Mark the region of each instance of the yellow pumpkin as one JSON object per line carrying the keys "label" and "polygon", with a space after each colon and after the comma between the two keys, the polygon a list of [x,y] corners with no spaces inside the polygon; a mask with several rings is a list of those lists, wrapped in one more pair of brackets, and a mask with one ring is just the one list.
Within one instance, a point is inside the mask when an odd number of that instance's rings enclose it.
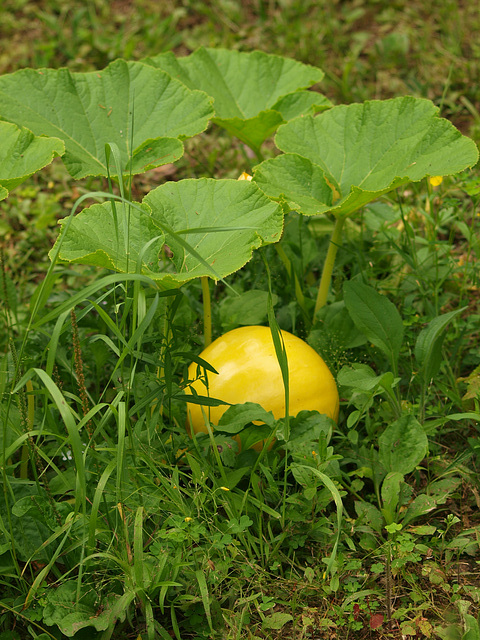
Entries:
{"label": "yellow pumpkin", "polygon": [[[267,411],[271,411],[276,419],[285,417],[285,396],[281,372],[269,327],[261,326],[244,326],[228,332],[213,342],[199,355],[219,373],[206,372],[208,377],[208,391],[202,379],[195,380],[185,392],[192,394],[192,387],[198,395],[205,395],[234,404],[249,402],[257,403]],[[289,371],[289,414],[295,417],[301,410],[315,410],[337,421],[339,410],[339,398],[336,383],[329,369],[318,353],[304,341],[288,332],[281,331],[286,351]],[[217,425],[228,406],[209,407],[187,403],[188,426],[196,433],[207,432],[203,411],[213,425]],[[195,379],[198,365],[193,362],[189,368],[189,379]],[[257,443],[254,448],[260,449],[263,443]]]}

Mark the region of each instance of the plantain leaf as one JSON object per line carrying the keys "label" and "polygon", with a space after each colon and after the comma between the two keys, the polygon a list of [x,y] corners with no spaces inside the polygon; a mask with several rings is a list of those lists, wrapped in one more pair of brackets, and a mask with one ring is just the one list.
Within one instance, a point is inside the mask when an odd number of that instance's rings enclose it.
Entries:
{"label": "plantain leaf", "polygon": [[[10,520],[10,527],[0,530],[0,549],[14,549],[18,559],[24,563],[32,559],[47,563],[52,552],[50,547],[42,546],[50,535],[52,527],[47,526],[44,517],[39,514],[38,504],[42,505],[42,512],[45,502],[45,492],[28,483],[12,482],[9,487],[8,503],[2,493],[0,497],[0,521],[4,522]],[[25,509],[21,510],[21,503],[31,501],[32,509],[30,513]],[[19,504],[19,511],[17,514],[15,508]],[[52,515],[47,512],[47,517]],[[8,510],[10,516],[6,515]]]}
{"label": "plantain leaf", "polygon": [[414,356],[422,372],[425,384],[428,384],[439,370],[442,360],[442,344],[445,336],[444,331],[446,327],[451,320],[462,312],[466,310],[467,306],[434,318],[419,334],[415,346]]}
{"label": "plantain leaf", "polygon": [[262,622],[262,628],[265,629],[279,630],[283,628],[286,624],[293,620],[293,616],[291,614],[279,612],[274,612],[274,613],[265,617]]}
{"label": "plantain leaf", "polygon": [[358,329],[389,358],[392,368],[396,371],[396,363],[402,345],[404,331],[402,319],[398,311],[392,302],[371,287],[357,280],[353,280],[344,283],[344,301],[350,315]]}
{"label": "plantain leaf", "polygon": [[397,471],[395,471],[387,474],[382,483],[381,490],[381,497],[383,506],[381,510],[387,525],[392,524],[395,520],[396,512],[399,501],[401,489],[401,485],[403,481],[403,475]]}
{"label": "plantain leaf", "polygon": [[387,472],[400,474],[404,476],[414,471],[418,464],[422,461],[426,454],[428,449],[428,439],[422,426],[413,415],[404,415],[386,428],[384,432],[379,438],[379,462],[384,467]]}
{"label": "plantain leaf", "polygon": [[[62,583],[57,587],[48,591],[45,599],[46,603],[43,612],[44,623],[50,626],[57,625],[64,636],[71,637],[86,627],[93,627],[98,631],[103,631],[114,626],[117,621],[124,621],[128,606],[135,596],[134,592],[126,592],[122,597],[115,593],[110,593],[103,597],[93,589],[86,587],[81,589],[79,594],[77,581],[70,580]],[[90,637],[94,637],[93,630]]]}

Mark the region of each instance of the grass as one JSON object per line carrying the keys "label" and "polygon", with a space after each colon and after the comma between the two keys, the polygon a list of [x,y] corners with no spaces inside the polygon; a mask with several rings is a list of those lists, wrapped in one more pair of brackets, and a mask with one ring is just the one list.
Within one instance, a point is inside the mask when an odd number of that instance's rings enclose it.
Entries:
{"label": "grass", "polygon": [[[79,265],[50,265],[47,254],[57,234],[56,221],[84,194],[109,186],[97,178],[77,183],[57,160],[12,192],[2,204],[1,341],[0,391],[2,491],[0,498],[0,640],[142,638],[223,639],[394,638],[411,637],[468,640],[478,637],[480,592],[479,545],[479,265],[478,168],[446,179],[436,187],[426,181],[405,186],[363,209],[361,217],[347,220],[329,298],[311,330],[304,321],[297,284],[301,282],[306,306],[313,309],[321,267],[328,245],[325,219],[287,215],[280,253],[274,245],[261,248],[240,271],[212,287],[213,338],[239,323],[236,293],[262,291],[261,302],[241,308],[241,322],[267,323],[269,290],[279,326],[305,338],[324,358],[339,382],[341,409],[338,429],[319,417],[304,415],[290,421],[290,438],[258,456],[252,450],[236,454],[237,443],[226,433],[189,437],[185,431],[186,409],[183,393],[190,363],[203,349],[202,285],[195,281],[166,295],[138,279]],[[29,2],[15,0],[0,8],[1,73],[28,66],[67,66],[78,71],[100,67],[120,56],[136,59],[165,50],[185,54],[199,45],[271,51],[322,67],[327,74],[321,90],[336,103],[411,94],[432,99],[455,125],[478,141],[480,97],[478,93],[480,10],[472,3],[330,2],[263,1],[177,4],[173,11],[161,3]],[[217,128],[188,141],[181,161],[139,176],[133,186],[136,201],[163,180],[207,176],[236,178],[246,167],[241,145]],[[402,321],[404,339],[395,363],[354,325],[355,309],[345,308],[344,283],[360,281],[392,301]],[[434,318],[460,309],[439,334],[428,363],[435,375],[428,377],[415,354],[419,334]],[[417,451],[419,460],[404,474],[381,477],[377,468],[390,448],[402,461]],[[49,302],[31,315],[43,290]],[[428,451],[417,437],[421,431],[428,439]]]}

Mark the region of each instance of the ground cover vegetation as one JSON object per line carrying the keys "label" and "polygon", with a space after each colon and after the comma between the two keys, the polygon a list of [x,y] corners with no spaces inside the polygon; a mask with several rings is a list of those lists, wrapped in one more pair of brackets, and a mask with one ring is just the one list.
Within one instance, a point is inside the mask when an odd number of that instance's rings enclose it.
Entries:
{"label": "ground cover vegetation", "polygon": [[[480,505],[479,188],[478,157],[480,92],[479,9],[476,3],[355,1],[326,3],[289,1],[126,3],[7,0],[0,9],[0,449],[0,640],[35,638],[124,639],[430,638],[472,640],[480,638]],[[281,393],[288,408],[290,380],[282,329],[301,338],[320,354],[336,379],[341,405],[326,416],[311,410],[279,417],[252,403],[229,406],[212,431],[209,424],[193,437],[186,428],[188,403],[207,418],[219,408],[203,383],[211,373],[201,354],[206,345],[234,328],[269,327],[281,373]]]}

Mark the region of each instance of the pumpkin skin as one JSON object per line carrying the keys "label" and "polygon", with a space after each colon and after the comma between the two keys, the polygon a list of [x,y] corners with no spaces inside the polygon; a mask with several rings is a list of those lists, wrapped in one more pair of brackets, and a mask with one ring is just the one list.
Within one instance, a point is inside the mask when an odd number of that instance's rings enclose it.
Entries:
{"label": "pumpkin skin", "polygon": [[[192,387],[198,395],[206,395],[234,404],[249,402],[257,403],[267,411],[271,411],[276,419],[285,417],[285,397],[282,377],[269,326],[244,326],[228,332],[210,344],[199,356],[214,367],[218,375],[207,371],[208,381],[208,394],[203,380],[197,380],[184,390],[191,394]],[[289,414],[295,417],[301,410],[315,410],[337,421],[339,410],[339,398],[336,383],[329,369],[318,353],[304,341],[288,332],[281,331],[287,355],[289,371]],[[229,406],[208,407],[187,403],[187,425],[196,433],[202,432],[207,433],[203,412],[208,416],[212,425],[216,425]],[[195,379],[198,365],[193,362],[188,369],[189,379]],[[257,443],[254,448],[261,449],[263,443]]]}

